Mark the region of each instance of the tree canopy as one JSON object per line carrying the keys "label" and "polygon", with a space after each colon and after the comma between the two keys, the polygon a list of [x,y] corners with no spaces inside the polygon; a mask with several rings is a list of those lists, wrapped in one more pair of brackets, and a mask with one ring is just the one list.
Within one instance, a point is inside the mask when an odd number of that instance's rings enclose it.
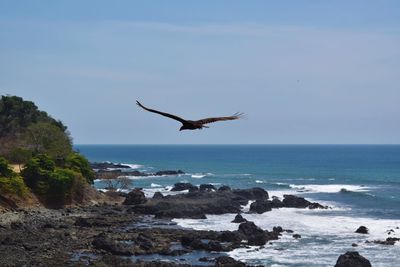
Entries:
{"label": "tree canopy", "polygon": [[40,110],[33,102],[24,100],[20,97],[14,96],[2,96],[0,100],[0,154],[5,156],[10,160],[14,160],[16,156],[20,165],[22,159],[29,159],[27,150],[34,154],[45,153],[56,159],[65,159],[72,151],[72,142],[66,126],[60,121],[54,119],[45,112]]}

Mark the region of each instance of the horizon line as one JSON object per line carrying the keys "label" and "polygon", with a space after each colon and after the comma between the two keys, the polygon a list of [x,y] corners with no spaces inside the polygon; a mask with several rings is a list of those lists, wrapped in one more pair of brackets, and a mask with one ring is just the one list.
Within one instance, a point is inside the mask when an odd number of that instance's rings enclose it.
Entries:
{"label": "horizon line", "polygon": [[152,144],[148,143],[144,144],[126,143],[115,143],[117,144],[111,143],[80,143],[78,144],[73,144],[74,146],[76,145],[80,146],[81,145],[94,145],[92,146],[101,145],[107,146],[114,145],[121,145],[119,146],[129,145],[134,146],[132,145],[138,146],[142,145],[146,146],[151,145],[176,145],[180,146],[187,145],[199,145],[197,146],[206,145],[271,145],[271,146],[275,145],[279,146],[288,145],[300,145],[298,146],[304,145],[308,146],[315,145],[333,145],[331,146],[338,145],[344,146],[348,145],[350,146],[353,145],[358,145],[362,146],[375,145],[375,146],[380,145],[384,146],[385,145],[391,145],[396,146],[400,145],[400,143],[314,143],[281,143],[277,144],[267,143],[229,143],[215,144],[211,143],[197,144],[193,143],[181,144],[174,144],[156,143]]}

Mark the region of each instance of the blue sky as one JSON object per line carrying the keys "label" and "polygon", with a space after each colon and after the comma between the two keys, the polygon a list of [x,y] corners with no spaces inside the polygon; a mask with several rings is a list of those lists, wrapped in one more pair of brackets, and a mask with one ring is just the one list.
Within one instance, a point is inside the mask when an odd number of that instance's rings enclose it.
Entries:
{"label": "blue sky", "polygon": [[[0,1],[0,94],[18,95],[33,101],[40,107],[67,124],[76,143],[182,144],[227,143],[305,144],[400,143],[400,85],[400,1],[97,1]],[[141,100],[143,104],[190,119],[232,114],[240,110],[248,115],[245,120],[213,124],[207,130],[178,132],[179,123],[138,109],[134,104],[136,99]]]}

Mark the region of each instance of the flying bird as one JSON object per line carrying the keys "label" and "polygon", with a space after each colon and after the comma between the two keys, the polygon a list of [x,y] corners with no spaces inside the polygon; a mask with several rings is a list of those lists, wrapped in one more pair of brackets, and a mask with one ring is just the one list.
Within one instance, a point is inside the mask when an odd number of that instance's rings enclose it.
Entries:
{"label": "flying bird", "polygon": [[186,120],[182,118],[175,115],[148,108],[144,106],[138,101],[136,101],[136,104],[145,110],[151,112],[170,118],[178,121],[182,123],[182,125],[179,131],[186,130],[192,130],[205,128],[209,128],[210,127],[204,125],[207,124],[219,121],[235,120],[243,117],[243,113],[235,113],[234,115],[225,117],[214,117],[198,120],[192,121],[194,120]]}

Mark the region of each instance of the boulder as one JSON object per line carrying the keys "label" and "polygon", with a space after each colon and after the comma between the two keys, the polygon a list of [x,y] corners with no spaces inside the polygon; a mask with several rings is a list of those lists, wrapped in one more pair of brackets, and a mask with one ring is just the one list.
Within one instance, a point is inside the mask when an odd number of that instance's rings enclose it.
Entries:
{"label": "boulder", "polygon": [[268,192],[261,188],[257,187],[253,188],[247,189],[239,189],[233,190],[233,193],[242,197],[248,200],[268,200],[269,197]]}
{"label": "boulder", "polygon": [[201,190],[199,191],[215,191],[217,190],[215,186],[211,184],[201,184],[199,189]]}
{"label": "boulder", "polygon": [[241,223],[246,222],[248,221],[244,218],[243,218],[241,214],[237,214],[232,222],[233,223]]}
{"label": "boulder", "polygon": [[335,265],[335,267],[371,267],[371,265],[370,261],[365,258],[358,253],[359,252],[353,251],[355,252],[347,252],[344,254],[339,256],[339,257]]}
{"label": "boulder", "polygon": [[198,192],[199,190],[200,189],[196,186],[192,186],[194,187],[189,188],[189,193]]}
{"label": "boulder", "polygon": [[389,237],[388,239],[387,237],[387,239],[383,241],[381,240],[376,240],[372,242],[374,243],[384,245],[393,245],[398,241],[400,241],[400,238]]}
{"label": "boulder", "polygon": [[279,208],[283,207],[283,203],[278,197],[274,196],[272,198],[271,204],[273,209],[274,208]]}
{"label": "boulder", "polygon": [[305,199],[304,198],[292,195],[284,195],[283,204],[284,207],[300,208],[304,208],[308,207],[311,203]]}
{"label": "boulder", "polygon": [[226,256],[221,256],[215,259],[215,266],[220,267],[244,267],[247,265],[230,257]]}
{"label": "boulder", "polygon": [[154,199],[162,199],[164,197],[162,193],[160,192],[155,192],[153,196]]}
{"label": "boulder", "polygon": [[190,183],[175,183],[174,187],[170,190],[173,191],[179,191],[190,190],[192,188],[197,187],[195,186]]}
{"label": "boulder", "polygon": [[249,211],[252,213],[256,213],[261,214],[265,212],[273,210],[272,209],[272,202],[267,200],[256,200],[255,202],[251,203]]}
{"label": "boulder", "polygon": [[181,170],[162,170],[164,171],[159,171],[153,174],[156,176],[171,175],[175,175],[186,174]]}
{"label": "boulder", "polygon": [[240,234],[236,231],[232,232],[233,231],[223,231],[219,233],[218,240],[222,242],[228,242],[237,243],[241,242],[242,238]]}
{"label": "boulder", "polygon": [[231,191],[231,188],[228,186],[225,185],[220,187],[219,186],[218,191]]}
{"label": "boulder", "polygon": [[114,255],[118,255],[127,256],[133,255],[133,253],[131,249],[127,246],[123,244],[117,242],[108,238],[103,234],[103,233],[94,238],[92,244],[96,249],[100,249],[109,252]]}
{"label": "boulder", "polygon": [[368,234],[369,232],[368,228],[364,226],[360,226],[355,232],[356,233],[364,234]]}
{"label": "boulder", "polygon": [[329,207],[325,206],[324,206],[316,202],[312,202],[314,203],[310,203],[308,207],[310,209],[326,209]]}
{"label": "boulder", "polygon": [[137,189],[134,189],[130,192],[129,192],[125,199],[123,203],[125,205],[135,205],[142,204],[146,202],[146,199],[144,194],[141,190]]}
{"label": "boulder", "polygon": [[242,223],[239,225],[238,233],[242,235],[244,239],[248,241],[248,245],[252,245],[261,246],[266,244],[267,240],[266,236],[263,230],[254,224],[254,222],[248,222],[250,221]]}
{"label": "boulder", "polygon": [[215,251],[220,252],[218,251],[223,251],[224,249],[220,242],[213,240],[212,240],[208,242],[207,246],[207,250],[210,251]]}

